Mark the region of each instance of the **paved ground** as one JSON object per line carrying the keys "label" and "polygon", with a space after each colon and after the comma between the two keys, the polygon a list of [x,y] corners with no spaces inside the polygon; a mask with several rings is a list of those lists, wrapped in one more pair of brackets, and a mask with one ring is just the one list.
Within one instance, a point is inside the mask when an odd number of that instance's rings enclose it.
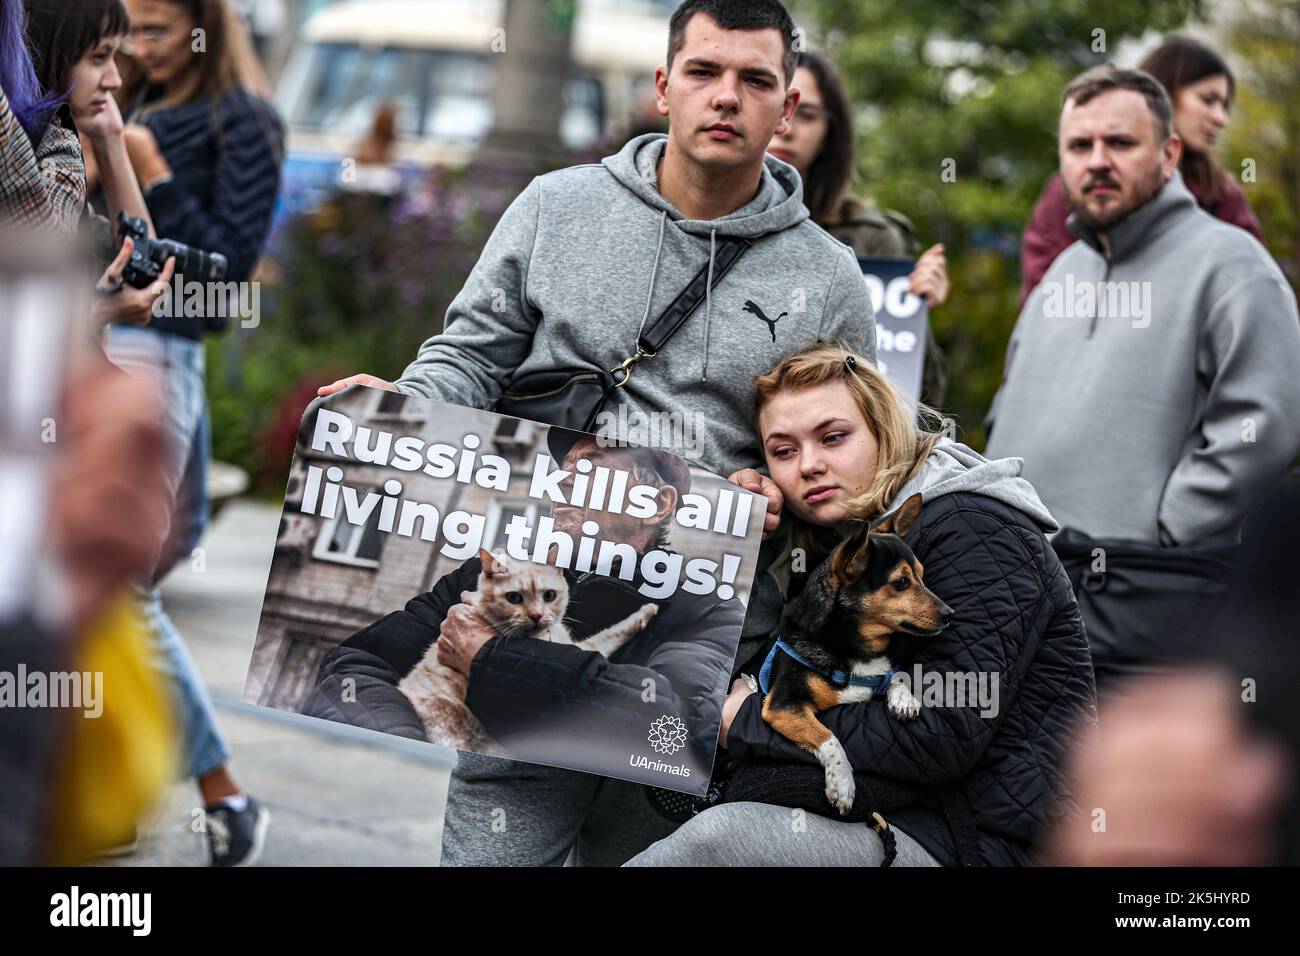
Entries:
{"label": "paved ground", "polygon": [[[164,584],[165,604],[190,648],[210,688],[234,754],[231,765],[237,780],[270,808],[272,819],[262,865],[435,865],[438,860],[448,775],[455,756],[453,751],[245,704],[240,697],[254,638],[279,518],[279,508],[238,500],[225,507],[205,539],[204,570],[182,564]],[[146,829],[146,838],[136,854],[113,861],[117,865],[205,865],[205,838],[190,827],[200,800],[193,785],[178,782]]]}

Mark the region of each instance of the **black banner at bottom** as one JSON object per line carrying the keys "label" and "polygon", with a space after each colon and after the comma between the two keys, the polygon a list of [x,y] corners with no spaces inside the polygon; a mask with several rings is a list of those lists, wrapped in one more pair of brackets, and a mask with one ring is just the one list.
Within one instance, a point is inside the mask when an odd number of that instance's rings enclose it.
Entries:
{"label": "black banner at bottom", "polygon": [[274,927],[301,943],[382,945],[391,930],[415,931],[434,937],[478,916],[495,940],[512,929],[531,941],[561,920],[581,918],[584,935],[592,923],[669,932],[683,920],[716,922],[725,935],[734,930],[742,940],[759,928],[750,921],[759,914],[766,933],[774,922],[803,922],[813,902],[821,925],[828,912],[871,923],[873,938],[934,939],[951,934],[970,940],[1003,933],[1010,922],[1027,931],[1046,930],[1055,941],[1098,934],[1194,933],[1230,945],[1241,931],[1284,927],[1282,912],[1292,874],[1284,870],[1140,869],[1029,869],[970,872],[934,869],[861,870],[851,875],[831,871],[738,869],[630,870],[617,874],[578,869],[546,874],[535,870],[394,869],[353,871],[268,868],[226,872],[203,869],[68,869],[0,870],[0,919],[12,938],[75,932],[129,945],[148,939],[191,942],[210,937],[247,941]]}

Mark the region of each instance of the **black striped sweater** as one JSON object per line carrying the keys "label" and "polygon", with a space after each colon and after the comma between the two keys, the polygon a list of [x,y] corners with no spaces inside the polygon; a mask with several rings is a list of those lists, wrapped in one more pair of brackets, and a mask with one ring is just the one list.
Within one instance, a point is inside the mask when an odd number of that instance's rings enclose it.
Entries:
{"label": "black striped sweater", "polygon": [[[172,172],[172,178],[149,189],[144,196],[158,236],[227,257],[226,283],[248,281],[264,248],[280,186],[285,128],[273,105],[250,93],[238,88],[211,98],[202,98],[181,106],[138,115],[138,106],[129,117],[151,129]],[[185,308],[173,308],[168,315],[155,317],[149,327],[197,339],[205,329],[205,316],[184,314]]]}

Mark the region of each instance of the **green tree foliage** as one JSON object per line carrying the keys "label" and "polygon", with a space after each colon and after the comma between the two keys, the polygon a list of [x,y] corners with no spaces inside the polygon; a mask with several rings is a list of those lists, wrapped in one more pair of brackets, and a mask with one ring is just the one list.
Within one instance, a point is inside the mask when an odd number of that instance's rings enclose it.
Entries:
{"label": "green tree foliage", "polygon": [[979,449],[985,441],[981,422],[1000,380],[1005,348],[1018,311],[1020,232],[1046,179],[1056,169],[1056,126],[1061,92],[1071,76],[1112,59],[1120,41],[1173,30],[1206,13],[1204,0],[1007,0],[998,3],[969,0],[791,0],[798,22],[818,25],[809,39],[836,59],[858,110],[857,191],[913,218],[925,243],[945,242],[954,286],[949,299],[932,317],[936,337],[950,358],[950,381],[946,404],[963,426],[962,438]]}
{"label": "green tree foliage", "polygon": [[1268,245],[1294,287],[1300,282],[1300,7],[1292,0],[1243,0],[1228,26],[1229,53],[1240,66],[1231,123],[1228,130],[1226,171],[1239,179],[1264,227]]}

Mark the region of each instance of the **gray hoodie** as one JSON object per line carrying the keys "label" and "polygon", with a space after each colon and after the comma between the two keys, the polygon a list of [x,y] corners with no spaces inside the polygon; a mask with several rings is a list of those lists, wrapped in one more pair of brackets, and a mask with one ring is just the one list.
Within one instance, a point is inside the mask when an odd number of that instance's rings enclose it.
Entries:
{"label": "gray hoodie", "polygon": [[1059,526],[1042,502],[1034,488],[1022,475],[1023,460],[1016,458],[989,460],[963,444],[944,438],[935,445],[920,471],[897,492],[886,512],[893,512],[915,493],[921,493],[923,504],[945,495],[961,492],[976,493],[993,498],[1019,510],[1034,520],[1046,535],[1059,531]]}
{"label": "gray hoodie", "polygon": [[1106,231],[1105,241],[1070,217],[1069,226],[1081,240],[1062,252],[1025,304],[1009,345],[1004,380],[990,413],[989,457],[1021,456],[1025,473],[1061,524],[1096,536],[1174,545],[1234,538],[1251,503],[1281,474],[1300,448],[1300,323],[1294,294],[1266,250],[1244,230],[1215,219],[1199,208],[1177,172],[1155,197]]}
{"label": "gray hoodie", "polygon": [[504,213],[461,291],[448,309],[444,332],[427,340],[397,383],[402,392],[478,408],[491,408],[513,378],[538,371],[599,366],[610,370],[632,353],[641,328],[656,319],[715,253],[719,237],[738,236],[757,240],[658,355],[640,362],[620,396],[630,417],[658,412],[686,412],[694,432],[689,443],[667,446],[721,475],[763,463],[755,432],[753,379],[797,347],[815,340],[837,340],[874,361],[875,326],[869,297],[852,251],[812,222],[802,200],[802,184],[794,168],[767,156],[756,197],[733,213],[712,221],[687,220],[657,189],[657,164],[668,138],[661,133],[639,136],[601,163],[572,167],[535,178]]}

